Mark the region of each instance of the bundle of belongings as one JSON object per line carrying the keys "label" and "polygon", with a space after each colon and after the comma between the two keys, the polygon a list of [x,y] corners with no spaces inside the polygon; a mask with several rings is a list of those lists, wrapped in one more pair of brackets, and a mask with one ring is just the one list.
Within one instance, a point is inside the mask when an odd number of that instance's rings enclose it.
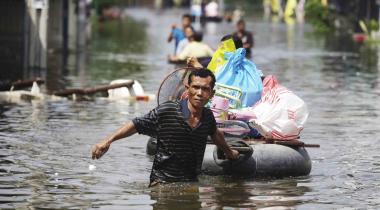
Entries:
{"label": "bundle of belongings", "polygon": [[213,112],[219,127],[224,133],[229,134],[254,138],[263,137],[269,139],[286,140],[290,140],[298,138],[308,117],[308,110],[304,101],[286,88],[280,85],[275,77],[270,75],[265,77],[263,82],[261,78],[263,76],[260,70],[258,70],[253,62],[245,58],[245,49],[240,48],[232,52],[226,52],[224,55],[226,62],[215,72],[216,82],[215,89],[216,93],[211,102],[210,107]]}

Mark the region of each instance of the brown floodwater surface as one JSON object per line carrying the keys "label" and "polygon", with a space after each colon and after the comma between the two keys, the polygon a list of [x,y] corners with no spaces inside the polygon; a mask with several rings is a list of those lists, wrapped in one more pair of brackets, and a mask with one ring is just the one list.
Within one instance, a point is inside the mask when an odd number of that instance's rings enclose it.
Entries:
{"label": "brown floodwater surface", "polygon": [[[90,151],[92,146],[132,118],[144,114],[156,105],[155,101],[115,101],[99,98],[81,101],[62,100],[56,101],[50,100],[14,103],[0,102],[0,209],[130,209],[264,209],[271,206],[277,209],[376,209],[380,204],[380,89],[378,48],[355,45],[349,37],[318,37],[313,34],[310,26],[297,24],[289,26],[284,23],[263,21],[259,18],[247,18],[247,28],[255,33],[255,46],[252,59],[263,73],[276,75],[281,83],[305,100],[311,113],[301,137],[305,143],[321,144],[321,148],[308,148],[312,162],[312,170],[309,176],[278,179],[239,179],[221,176],[217,177],[201,175],[198,183],[180,183],[148,188],[152,158],[144,153],[148,137],[137,135],[114,143],[106,155],[98,161],[91,160]],[[69,68],[65,77],[61,78],[51,70],[46,74],[49,84],[62,83],[71,87],[86,86],[109,82],[114,79],[129,78],[140,81],[148,93],[156,93],[161,80],[176,67],[166,63],[166,56],[173,52],[173,43],[167,44],[166,39],[173,21],[180,25],[180,16],[184,10],[170,10],[159,12],[146,9],[129,9],[124,20],[104,23],[93,28],[92,37],[89,47],[83,52],[85,56],[69,55],[80,60],[71,64],[74,59],[69,59]],[[219,24],[210,23],[203,28],[205,42],[215,49],[220,38],[235,29],[232,24],[224,22]],[[95,165],[94,171],[88,168]]]}

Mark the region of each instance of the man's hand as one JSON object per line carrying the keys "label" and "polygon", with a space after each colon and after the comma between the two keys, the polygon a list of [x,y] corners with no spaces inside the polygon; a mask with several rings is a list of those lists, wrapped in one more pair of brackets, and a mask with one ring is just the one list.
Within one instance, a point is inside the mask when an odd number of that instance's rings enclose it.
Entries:
{"label": "man's hand", "polygon": [[102,157],[108,150],[110,146],[110,143],[106,142],[108,141],[104,141],[102,142],[101,142],[97,144],[93,147],[92,154],[92,159],[98,159]]}
{"label": "man's hand", "polygon": [[244,45],[243,43],[243,48],[251,48],[251,45],[249,43],[245,43]]}
{"label": "man's hand", "polygon": [[238,159],[239,155],[239,152],[237,150],[233,150],[233,148],[229,154],[226,154],[227,158],[230,159],[234,160]]}
{"label": "man's hand", "polygon": [[233,160],[238,159],[239,155],[239,153],[237,150],[231,149],[231,148],[226,142],[224,138],[224,134],[217,128],[215,132],[211,137],[211,138],[217,147],[221,149],[225,154],[228,159],[232,159]]}
{"label": "man's hand", "polygon": [[186,62],[188,67],[202,68],[203,67],[199,62],[197,58],[193,57],[189,57]]}
{"label": "man's hand", "polygon": [[132,135],[137,132],[135,127],[132,121],[130,121],[127,123],[118,130],[113,134],[106,138],[101,142],[95,145],[92,150],[92,159],[98,159],[102,157],[108,150],[112,142],[129,136]]}
{"label": "man's hand", "polygon": [[171,30],[172,30],[169,35],[167,39],[168,42],[171,42],[173,38],[172,34],[173,36],[172,31],[176,28],[176,24],[172,24],[171,26]]}
{"label": "man's hand", "polygon": [[173,62],[177,61],[178,60],[176,56],[174,55],[168,55],[167,57],[168,61]]}

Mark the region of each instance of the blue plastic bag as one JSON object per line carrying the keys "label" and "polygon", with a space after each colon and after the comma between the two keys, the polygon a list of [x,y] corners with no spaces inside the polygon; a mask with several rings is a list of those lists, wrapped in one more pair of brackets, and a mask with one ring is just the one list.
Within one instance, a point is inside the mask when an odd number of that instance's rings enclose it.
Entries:
{"label": "blue plastic bag", "polygon": [[255,64],[249,60],[244,57],[246,52],[244,48],[240,48],[235,51],[231,53],[225,52],[225,58],[227,61],[217,72],[215,76],[218,83],[235,87],[240,88],[242,92],[241,99],[241,107],[248,107],[254,105],[261,98],[261,94],[263,87],[260,75],[256,68]]}

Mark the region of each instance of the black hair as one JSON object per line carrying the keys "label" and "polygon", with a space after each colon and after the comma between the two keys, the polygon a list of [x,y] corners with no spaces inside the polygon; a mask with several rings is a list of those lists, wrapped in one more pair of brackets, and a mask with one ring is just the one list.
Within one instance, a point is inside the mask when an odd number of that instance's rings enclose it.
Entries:
{"label": "black hair", "polygon": [[220,41],[221,41],[221,42],[229,39],[232,38],[232,35],[228,34],[228,35],[223,36]]}
{"label": "black hair", "polygon": [[201,42],[203,40],[203,36],[202,32],[196,31],[195,30],[193,35],[194,41]]}
{"label": "black hair", "polygon": [[190,74],[189,73],[188,81],[188,85],[190,85],[192,81],[192,76],[204,78],[211,77],[211,89],[213,89],[215,85],[216,80],[214,75],[209,69],[205,68],[199,68],[201,69],[196,69],[192,70]]}
{"label": "black hair", "polygon": [[220,42],[230,39],[232,39],[234,43],[236,49],[241,48],[243,47],[243,43],[242,43],[241,39],[236,36],[229,35],[225,35],[225,37],[224,35],[220,41],[222,41]]}
{"label": "black hair", "polygon": [[240,19],[237,23],[236,25],[245,24],[245,21],[242,19]]}
{"label": "black hair", "polygon": [[187,26],[183,29],[186,30],[188,28],[190,28],[194,34],[195,32],[195,28],[194,30],[193,26],[189,25],[190,26]]}
{"label": "black hair", "polygon": [[187,18],[190,20],[192,19],[191,15],[189,14],[183,14],[182,17],[182,19]]}
{"label": "black hair", "polygon": [[191,25],[189,25],[185,27],[186,28],[184,29],[189,28],[193,31],[195,31],[194,27]]}

